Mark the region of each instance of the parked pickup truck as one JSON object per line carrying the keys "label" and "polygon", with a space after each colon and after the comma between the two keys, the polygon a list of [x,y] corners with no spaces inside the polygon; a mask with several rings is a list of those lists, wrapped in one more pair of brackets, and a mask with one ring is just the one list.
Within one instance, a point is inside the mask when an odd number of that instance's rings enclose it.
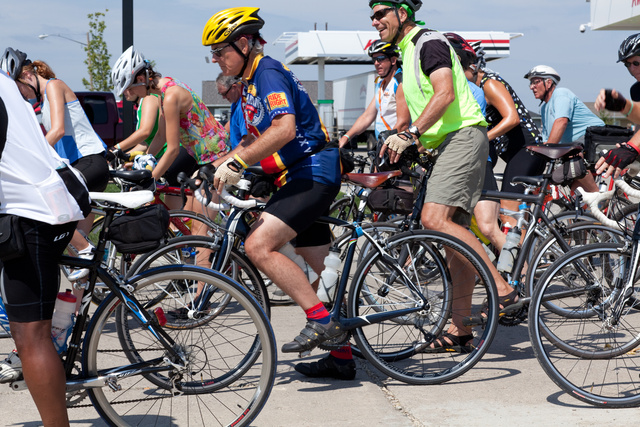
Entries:
{"label": "parked pickup truck", "polygon": [[116,102],[115,95],[111,92],[75,92],[75,93],[95,131],[102,139],[109,148],[119,142],[123,139],[123,124],[121,116],[122,106],[121,102]]}

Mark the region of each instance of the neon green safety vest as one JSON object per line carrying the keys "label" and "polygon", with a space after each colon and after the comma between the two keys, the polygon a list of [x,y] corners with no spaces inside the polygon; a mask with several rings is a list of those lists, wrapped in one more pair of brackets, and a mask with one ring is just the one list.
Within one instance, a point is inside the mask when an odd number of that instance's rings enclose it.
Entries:
{"label": "neon green safety vest", "polygon": [[[445,139],[448,134],[461,128],[475,125],[488,126],[479,106],[470,90],[463,70],[454,51],[450,46],[450,53],[453,66],[452,70],[455,99],[447,108],[442,117],[430,128],[421,135],[420,142],[426,148],[437,148]],[[420,51],[423,44],[430,40],[437,39],[442,40],[448,45],[446,38],[440,33],[415,27],[402,40],[399,45],[402,52],[403,66],[403,88],[406,101],[413,121],[419,117],[434,94],[434,90],[429,78],[422,71],[420,65]],[[416,44],[412,41],[417,37]]]}

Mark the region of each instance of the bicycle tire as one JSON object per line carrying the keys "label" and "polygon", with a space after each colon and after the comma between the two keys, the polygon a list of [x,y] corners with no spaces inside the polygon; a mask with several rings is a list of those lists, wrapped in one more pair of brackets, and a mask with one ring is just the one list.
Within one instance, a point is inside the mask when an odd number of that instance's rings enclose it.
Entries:
{"label": "bicycle tire", "polygon": [[[564,239],[572,249],[576,247],[592,243],[621,242],[624,238],[624,232],[605,226],[598,222],[578,222],[567,227],[560,231]],[[566,252],[558,245],[555,235],[551,235],[540,244],[529,259],[528,269],[525,278],[525,295],[531,297],[536,284],[547,268]]]}
{"label": "bicycle tire", "polygon": [[[219,242],[216,238],[192,235],[176,237],[170,240],[163,246],[138,258],[130,269],[130,275],[137,274],[155,265],[178,264],[192,264],[197,263],[201,266],[206,266],[197,260],[199,254],[205,251],[212,251],[208,260],[204,261],[207,268],[211,268],[212,259],[215,251],[219,251]],[[270,301],[268,292],[260,272],[242,252],[232,247],[228,266],[223,273],[240,283],[247,289],[263,308],[270,317]],[[161,292],[155,295],[145,295],[145,305],[154,305],[173,292],[186,292],[187,296],[181,296],[192,303],[196,298],[190,285],[184,286],[171,282],[169,292]]]}
{"label": "bicycle tire", "polygon": [[[249,425],[263,408],[273,387],[276,369],[275,337],[265,313],[252,296],[243,288],[229,278],[213,271],[193,266],[166,266],[144,272],[133,279],[133,287],[139,288],[174,279],[208,282],[232,298],[232,302],[213,321],[203,325],[180,329],[163,329],[176,342],[175,346],[182,356],[179,360],[168,360],[166,351],[152,334],[130,315],[130,304],[123,304],[113,295],[109,295],[94,314],[84,341],[82,361],[83,371],[89,378],[119,366],[139,363],[138,368],[148,361],[155,360],[160,371],[141,373],[139,369],[132,369],[107,382],[113,387],[89,388],[88,393],[99,415],[111,425],[155,425],[159,422],[174,425]],[[124,325],[131,336],[124,340],[122,333]],[[128,320],[126,325],[119,324],[123,318]]]}
{"label": "bicycle tire", "polygon": [[[349,290],[348,313],[350,317],[365,316],[378,312],[386,311],[386,307],[401,308],[415,307],[420,298],[401,278],[396,269],[391,268],[390,263],[401,265],[407,276],[428,300],[429,304],[419,312],[354,329],[353,336],[359,349],[370,363],[390,377],[410,384],[439,384],[458,377],[473,367],[487,351],[497,329],[497,291],[492,277],[486,265],[464,242],[445,234],[433,231],[419,230],[399,234],[390,239],[386,248],[388,256],[372,250],[358,267]],[[465,317],[478,312],[486,300],[489,312],[484,324],[473,328],[473,348],[468,354],[447,352],[443,353],[425,352],[426,348],[450,326],[452,317]],[[454,255],[473,270],[467,271],[478,277],[475,285],[466,297],[471,299],[471,308],[458,308],[452,280],[461,270],[440,265],[439,257],[450,261]],[[408,261],[391,261],[390,257],[402,256]],[[377,298],[380,303],[370,303]]]}
{"label": "bicycle tire", "polygon": [[[617,284],[626,282],[629,272],[630,253],[620,243],[590,245],[577,248],[564,255],[544,274],[534,292],[529,309],[529,333],[534,353],[546,374],[565,392],[577,399],[595,406],[608,407],[632,407],[640,404],[640,379],[636,376],[640,366],[640,359],[636,349],[640,344],[640,304],[635,297],[623,309],[621,318],[615,323],[610,320],[611,308],[620,294]],[[564,307],[562,315],[548,306],[553,299],[553,307]],[[576,272],[577,267],[587,274],[587,280],[583,279],[584,274]],[[634,284],[639,282],[638,273],[634,272]]]}

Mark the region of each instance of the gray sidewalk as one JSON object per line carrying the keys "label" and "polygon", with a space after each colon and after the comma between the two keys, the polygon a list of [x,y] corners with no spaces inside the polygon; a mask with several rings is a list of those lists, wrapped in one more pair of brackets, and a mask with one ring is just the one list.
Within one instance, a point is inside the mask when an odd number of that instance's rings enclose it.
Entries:
{"label": "gray sidewalk", "polygon": [[[496,339],[482,361],[466,374],[454,381],[439,386],[414,386],[387,379],[366,361],[356,360],[358,369],[355,381],[307,379],[293,370],[298,356],[279,353],[278,373],[272,393],[265,407],[255,422],[254,426],[396,426],[400,427],[465,425],[471,426],[520,425],[549,426],[611,426],[630,425],[630,421],[637,417],[638,409],[604,409],[591,407],[562,393],[541,369],[531,350],[525,325],[514,327],[500,327]],[[0,387],[0,425],[30,427],[41,426],[37,412],[27,391],[13,392],[3,383]],[[303,313],[297,306],[272,308],[273,325],[279,346],[294,337],[304,325]],[[76,427],[104,425],[92,407],[70,410],[71,424]],[[4,355],[14,348],[10,339],[0,339],[0,354]],[[312,360],[326,353],[314,351]]]}

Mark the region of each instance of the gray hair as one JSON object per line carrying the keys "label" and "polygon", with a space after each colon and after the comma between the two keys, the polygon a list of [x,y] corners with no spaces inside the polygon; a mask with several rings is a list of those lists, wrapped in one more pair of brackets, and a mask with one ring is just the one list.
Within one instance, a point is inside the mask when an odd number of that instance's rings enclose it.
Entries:
{"label": "gray hair", "polygon": [[234,84],[240,81],[236,76],[227,76],[222,74],[224,73],[220,73],[216,79],[216,83],[219,84],[228,89],[229,88]]}

